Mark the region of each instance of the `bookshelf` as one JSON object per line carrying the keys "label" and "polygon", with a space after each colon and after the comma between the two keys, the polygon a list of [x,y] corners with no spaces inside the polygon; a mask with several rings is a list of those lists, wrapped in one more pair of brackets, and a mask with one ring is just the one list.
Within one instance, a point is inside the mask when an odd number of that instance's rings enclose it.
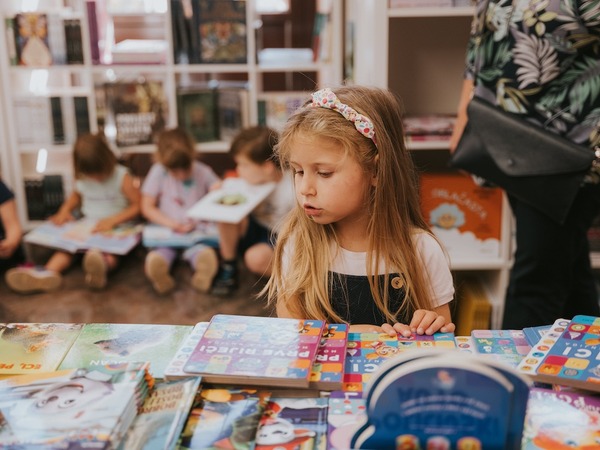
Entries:
{"label": "bookshelf", "polygon": [[[455,114],[462,85],[466,47],[474,8],[470,6],[440,7],[412,7],[390,8],[388,1],[367,1],[354,0],[348,3],[347,19],[353,23],[354,35],[354,83],[390,88],[401,97],[406,115]],[[456,275],[478,278],[492,306],[491,328],[499,328],[502,320],[504,296],[511,264],[511,235],[512,219],[508,202],[502,198],[500,247],[498,256],[494,258],[465,257],[459,254],[451,255],[451,268]],[[447,140],[407,141],[419,170],[426,172],[449,172],[447,165],[449,154]]]}
{"label": "bookshelf", "polygon": [[[47,174],[63,176],[64,196],[69,194],[73,181],[71,158],[71,147],[78,133],[85,131],[104,131],[119,157],[153,153],[152,136],[158,129],[180,125],[197,128],[198,149],[209,155],[226,153],[236,126],[257,124],[264,115],[262,96],[274,94],[270,76],[310,78],[312,85],[339,84],[342,79],[342,3],[314,0],[314,12],[319,11],[318,3],[327,5],[328,42],[326,56],[306,61],[291,58],[260,60],[256,55],[262,55],[261,18],[256,11],[256,0],[233,1],[239,11],[235,17],[221,11],[206,11],[206,0],[155,0],[151,1],[97,0],[6,0],[0,3],[0,34],[6,38],[0,45],[0,69],[3,104],[0,113],[6,133],[2,133],[4,148],[0,161],[3,179],[9,181],[17,197],[20,219],[27,230],[39,223],[29,219],[24,180],[40,180]],[[225,54],[201,46],[199,27],[215,34],[215,21],[226,21],[230,39]],[[21,18],[30,20],[29,27],[38,50],[25,49],[28,40],[19,37],[28,33],[18,28]],[[218,92],[228,90],[227,101],[219,102]],[[181,99],[183,93],[196,96],[184,105]],[[227,0],[217,0],[215,9],[231,3]],[[291,47],[285,39],[280,39],[283,47]],[[281,95],[292,88],[281,87]],[[219,108],[230,108],[222,115]],[[229,121],[220,128],[221,121]]]}

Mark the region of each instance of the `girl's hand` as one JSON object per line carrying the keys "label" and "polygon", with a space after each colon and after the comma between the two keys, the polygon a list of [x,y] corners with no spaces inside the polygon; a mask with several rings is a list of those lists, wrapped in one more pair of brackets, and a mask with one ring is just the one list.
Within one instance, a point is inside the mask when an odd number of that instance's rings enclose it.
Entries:
{"label": "girl's hand", "polygon": [[[357,324],[355,325],[350,325],[349,330],[349,332],[360,333],[381,333],[385,331],[380,327],[374,325],[362,324]],[[394,333],[394,337],[396,335],[395,331]]]}
{"label": "girl's hand", "polygon": [[15,251],[19,244],[19,242],[10,242],[10,241],[6,239],[4,240],[0,240],[0,258],[2,259],[6,259],[10,257]]}
{"label": "girl's hand", "polygon": [[188,233],[192,231],[195,227],[195,225],[191,222],[187,222],[183,223],[178,223],[172,230],[178,233]]}
{"label": "girl's hand", "polygon": [[445,316],[429,310],[420,309],[415,312],[409,325],[398,323],[391,325],[386,323],[381,326],[382,330],[391,336],[399,334],[405,337],[409,337],[413,334],[425,335],[431,335],[438,331],[441,332],[454,332],[455,328],[455,324],[447,321]]}
{"label": "girl's hand", "polygon": [[68,222],[73,221],[75,220],[74,216],[69,212],[62,212],[60,211],[54,215],[50,216],[49,219],[53,224],[58,225],[62,225]]}
{"label": "girl's hand", "polygon": [[98,233],[107,232],[111,230],[115,227],[116,224],[114,222],[111,218],[106,218],[98,221],[92,231]]}

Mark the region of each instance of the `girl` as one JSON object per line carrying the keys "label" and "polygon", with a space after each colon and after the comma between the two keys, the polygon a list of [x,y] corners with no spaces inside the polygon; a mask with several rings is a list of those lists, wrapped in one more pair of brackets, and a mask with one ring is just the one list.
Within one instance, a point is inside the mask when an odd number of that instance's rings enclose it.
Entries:
{"label": "girl", "polygon": [[[197,161],[194,142],[188,133],[180,128],[163,131],[159,136],[157,143],[157,161],[150,170],[142,187],[142,212],[146,219],[156,224],[164,226],[180,233],[192,232],[199,224],[186,217],[187,210],[203,197],[219,179],[213,170],[207,165]],[[200,243],[185,250],[183,257],[195,271],[192,280],[193,287],[200,292],[208,292],[218,269],[218,259],[215,249]],[[175,248],[169,247],[154,248],[148,253],[145,262],[145,273],[158,293],[163,294],[172,290],[176,284],[169,271],[179,251]]]}
{"label": "girl", "polygon": [[293,171],[297,204],[279,233],[272,275],[265,289],[271,304],[275,303],[278,316],[319,319],[350,323],[353,331],[373,331],[408,336],[412,333],[454,332],[455,327],[451,320],[449,305],[454,293],[452,278],[443,250],[429,231],[420,211],[415,171],[410,155],[404,144],[400,105],[391,92],[380,89],[352,86],[316,91],[308,102],[291,117],[283,131],[276,151],[282,166]]}
{"label": "girl", "polygon": [[[117,164],[117,158],[101,135],[83,134],[75,141],[73,153],[74,171],[76,180],[74,190],[50,221],[59,226],[75,219],[74,212],[79,209],[83,216],[96,221],[93,232],[106,232],[125,222],[130,221],[138,217],[140,210],[140,195],[126,167]],[[61,275],[71,264],[75,255],[58,250],[52,255],[43,268],[20,267],[7,271],[6,282],[15,292],[28,293],[58,289],[62,282]],[[115,268],[119,258],[114,254],[102,253],[96,250],[89,250],[84,254],[83,263],[86,284],[91,288],[98,289],[105,287],[107,280],[107,272]]]}

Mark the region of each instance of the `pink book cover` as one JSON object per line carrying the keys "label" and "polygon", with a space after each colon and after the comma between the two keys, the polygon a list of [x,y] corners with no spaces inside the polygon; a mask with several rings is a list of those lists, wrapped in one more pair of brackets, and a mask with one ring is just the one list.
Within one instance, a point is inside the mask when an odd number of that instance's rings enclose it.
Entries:
{"label": "pink book cover", "polygon": [[218,314],[212,318],[204,334],[193,351],[184,368],[185,372],[202,376],[204,382],[225,384],[270,385],[285,387],[308,387],[310,374],[319,346],[325,325],[323,321],[282,318]]}
{"label": "pink book cover", "polygon": [[327,324],[324,330],[310,376],[310,387],[315,389],[332,390],[338,390],[342,388],[346,349],[348,337],[348,324],[335,323],[333,324]]}

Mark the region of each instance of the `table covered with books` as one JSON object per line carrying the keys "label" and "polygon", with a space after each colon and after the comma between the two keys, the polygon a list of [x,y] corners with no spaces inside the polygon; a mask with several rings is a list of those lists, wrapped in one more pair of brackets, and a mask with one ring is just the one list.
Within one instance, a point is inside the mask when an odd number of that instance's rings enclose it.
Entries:
{"label": "table covered with books", "polygon": [[431,336],[394,337],[378,333],[352,333],[346,324],[328,324],[321,321],[219,314],[195,325],[20,323],[0,324],[0,448],[205,449],[309,449],[389,448],[408,449],[529,449],[600,448],[600,366],[600,317],[579,316],[545,326],[518,330],[473,330],[468,337],[439,332]]}

